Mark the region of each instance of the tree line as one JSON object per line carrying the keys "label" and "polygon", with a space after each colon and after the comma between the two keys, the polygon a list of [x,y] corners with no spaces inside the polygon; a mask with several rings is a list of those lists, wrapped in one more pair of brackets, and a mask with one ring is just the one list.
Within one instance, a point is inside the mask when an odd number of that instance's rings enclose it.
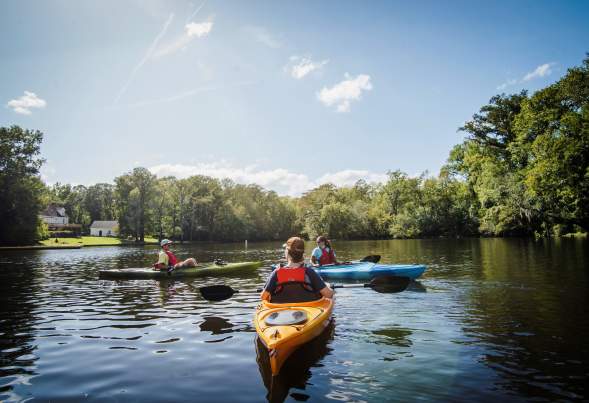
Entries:
{"label": "tree line", "polygon": [[447,163],[434,178],[426,173],[414,178],[401,171],[390,171],[386,183],[370,184],[360,180],[352,187],[337,187],[331,184],[322,185],[296,198],[282,196],[256,185],[245,185],[204,176],[193,176],[183,180],[172,177],[158,178],[145,168],[136,168],[115,178],[113,183],[101,183],[90,186],[61,184],[45,185],[38,176],[43,161],[38,155],[43,133],[14,126],[0,129],[0,212],[0,244],[28,244],[48,235],[36,215],[46,204],[55,203],[65,206],[71,222],[80,223],[86,230],[93,220],[118,220],[122,236],[142,241],[146,234],[185,241],[277,240],[296,234],[312,238],[321,233],[340,239],[407,238],[441,236],[556,236],[571,232],[588,231],[589,220],[589,54],[581,65],[570,69],[559,81],[530,95],[526,92],[496,95],[459,129],[467,134],[464,141],[451,150]]}

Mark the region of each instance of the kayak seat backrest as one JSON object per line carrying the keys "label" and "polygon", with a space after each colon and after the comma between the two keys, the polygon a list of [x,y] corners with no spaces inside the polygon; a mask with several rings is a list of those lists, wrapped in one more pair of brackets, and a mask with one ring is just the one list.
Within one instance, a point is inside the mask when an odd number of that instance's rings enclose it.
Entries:
{"label": "kayak seat backrest", "polygon": [[287,282],[278,287],[276,292],[272,294],[270,303],[292,303],[316,301],[322,298],[321,294],[316,291],[311,291],[306,288],[299,282]]}

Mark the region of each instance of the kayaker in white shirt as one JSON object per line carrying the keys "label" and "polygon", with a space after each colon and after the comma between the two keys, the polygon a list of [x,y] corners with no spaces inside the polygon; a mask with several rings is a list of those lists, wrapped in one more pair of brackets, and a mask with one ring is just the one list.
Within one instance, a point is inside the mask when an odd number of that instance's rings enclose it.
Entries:
{"label": "kayaker in white shirt", "polygon": [[331,264],[340,264],[337,260],[335,252],[332,246],[330,241],[324,236],[319,236],[316,240],[318,246],[313,250],[311,258],[311,263],[315,266],[321,266]]}

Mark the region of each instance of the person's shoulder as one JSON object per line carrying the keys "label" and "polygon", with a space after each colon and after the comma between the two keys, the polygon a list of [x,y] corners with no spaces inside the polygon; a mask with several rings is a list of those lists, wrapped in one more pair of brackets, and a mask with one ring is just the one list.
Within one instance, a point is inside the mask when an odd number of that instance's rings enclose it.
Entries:
{"label": "person's shoulder", "polygon": [[317,274],[313,267],[314,266],[306,265],[305,264],[306,273],[311,273],[311,275],[315,275]]}

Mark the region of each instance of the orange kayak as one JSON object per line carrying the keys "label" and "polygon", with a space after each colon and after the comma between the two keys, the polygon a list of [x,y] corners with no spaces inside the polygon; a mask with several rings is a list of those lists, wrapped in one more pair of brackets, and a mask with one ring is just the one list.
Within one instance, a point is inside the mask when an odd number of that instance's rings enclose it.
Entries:
{"label": "orange kayak", "polygon": [[268,351],[272,376],[277,375],[287,359],[297,348],[319,336],[329,324],[331,319],[334,303],[333,299],[323,298],[315,301],[295,303],[274,303],[262,301],[256,310],[254,318],[254,323],[259,339]]}

